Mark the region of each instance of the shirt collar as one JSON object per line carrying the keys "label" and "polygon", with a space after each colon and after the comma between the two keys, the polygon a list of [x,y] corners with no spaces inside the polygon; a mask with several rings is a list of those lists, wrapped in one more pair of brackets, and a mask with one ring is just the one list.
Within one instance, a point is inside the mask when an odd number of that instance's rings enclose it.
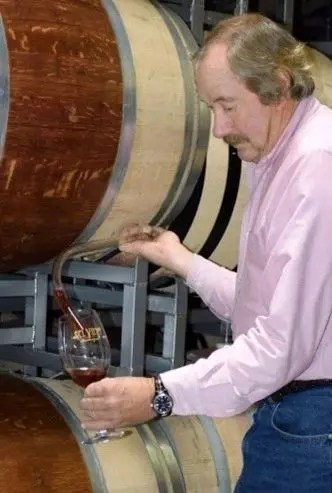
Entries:
{"label": "shirt collar", "polygon": [[290,139],[293,135],[298,126],[302,121],[305,115],[309,115],[317,103],[317,99],[313,96],[309,96],[309,97],[302,99],[298,104],[286,127],[274,146],[270,152],[259,161],[256,163],[247,163],[256,166],[254,167],[259,167],[270,164],[278,153],[286,146]]}

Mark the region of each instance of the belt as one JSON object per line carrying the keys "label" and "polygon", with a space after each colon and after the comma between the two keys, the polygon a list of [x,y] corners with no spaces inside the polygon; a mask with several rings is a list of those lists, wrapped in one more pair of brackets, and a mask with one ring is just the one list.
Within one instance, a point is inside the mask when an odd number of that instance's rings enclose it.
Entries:
{"label": "belt", "polygon": [[332,385],[332,379],[317,379],[315,380],[295,380],[290,382],[280,389],[267,397],[267,401],[271,401],[276,403],[282,400],[282,398],[286,395],[319,387],[325,386]]}

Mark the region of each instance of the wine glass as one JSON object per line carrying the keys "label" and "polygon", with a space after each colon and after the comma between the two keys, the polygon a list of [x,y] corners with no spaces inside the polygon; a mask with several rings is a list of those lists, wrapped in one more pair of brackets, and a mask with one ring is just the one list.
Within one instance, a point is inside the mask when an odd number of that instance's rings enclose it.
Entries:
{"label": "wine glass", "polygon": [[[90,384],[104,378],[110,365],[111,359],[111,348],[105,330],[98,314],[94,309],[88,308],[76,308],[74,311],[77,322],[69,315],[64,315],[59,318],[59,328],[58,333],[59,353],[66,371],[74,382],[84,389]],[[101,430],[81,443],[90,444],[106,441],[112,438],[121,438],[126,435],[126,430]]]}

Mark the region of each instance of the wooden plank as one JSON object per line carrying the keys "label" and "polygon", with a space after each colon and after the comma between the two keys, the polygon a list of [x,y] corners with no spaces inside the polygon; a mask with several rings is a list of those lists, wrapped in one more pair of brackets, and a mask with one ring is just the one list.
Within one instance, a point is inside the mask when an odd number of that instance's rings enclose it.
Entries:
{"label": "wooden plank", "polygon": [[118,133],[118,126],[122,116],[122,103],[117,84],[78,86],[67,84],[59,84],[55,81],[44,81],[36,91],[36,81],[25,78],[20,79],[16,78],[11,85],[11,93],[12,99],[11,104],[10,125],[27,124],[42,126],[57,126],[62,128],[75,130],[94,129],[109,133],[109,138]]}
{"label": "wooden plank", "polygon": [[113,64],[110,64],[108,71],[104,71],[104,64],[98,64],[86,58],[76,58],[65,56],[49,56],[48,54],[40,53],[19,52],[15,54],[15,57],[11,57],[11,72],[15,79],[38,77],[41,82],[55,81],[59,84],[74,84],[77,86],[82,86],[89,89],[94,88],[96,84],[117,84],[121,86],[122,82],[121,74]]}
{"label": "wooden plank", "polygon": [[0,270],[14,269],[49,259],[71,243],[83,230],[96,210],[108,186],[117,151],[122,121],[122,72],[117,44],[106,13],[99,1],[50,0],[46,2],[32,0],[28,2],[0,0],[0,8],[4,21],[8,44],[10,65],[10,109],[4,154],[0,168],[0,201],[1,205],[0,224],[2,235],[0,242]]}
{"label": "wooden plank", "polygon": [[69,25],[59,24],[55,22],[29,22],[23,19],[18,25],[11,21],[7,23],[7,41],[11,53],[21,52],[26,53],[39,53],[48,54],[53,57],[64,56],[81,59],[88,59],[93,62],[105,64],[114,62],[114,57],[112,50],[116,44],[115,39],[110,39],[111,29],[109,24],[106,29],[96,31],[95,27],[86,26],[80,28]]}
{"label": "wooden plank", "polygon": [[3,16],[6,12],[10,12],[10,20],[23,20],[21,19],[36,21],[34,20],[43,21],[53,19],[58,23],[69,24],[73,26],[79,26],[89,24],[97,29],[105,25],[104,19],[96,15],[96,11],[100,13],[101,7],[100,0],[86,0],[82,1],[74,0],[48,0],[47,2],[34,0],[25,1],[19,0],[0,0],[0,9]]}

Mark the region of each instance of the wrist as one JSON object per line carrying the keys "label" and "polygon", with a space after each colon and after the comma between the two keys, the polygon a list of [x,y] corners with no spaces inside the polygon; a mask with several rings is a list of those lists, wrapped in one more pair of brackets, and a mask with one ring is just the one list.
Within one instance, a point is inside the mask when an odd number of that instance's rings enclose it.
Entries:
{"label": "wrist", "polygon": [[155,412],[151,406],[151,401],[152,403],[155,393],[155,382],[154,377],[148,377],[150,378],[145,378],[147,391],[147,402],[149,409],[149,415],[148,419],[153,419],[157,416]]}
{"label": "wrist", "polygon": [[178,275],[184,279],[186,279],[189,273],[194,257],[194,253],[192,252],[182,244],[179,244],[178,247],[172,253],[171,269],[174,273]]}

